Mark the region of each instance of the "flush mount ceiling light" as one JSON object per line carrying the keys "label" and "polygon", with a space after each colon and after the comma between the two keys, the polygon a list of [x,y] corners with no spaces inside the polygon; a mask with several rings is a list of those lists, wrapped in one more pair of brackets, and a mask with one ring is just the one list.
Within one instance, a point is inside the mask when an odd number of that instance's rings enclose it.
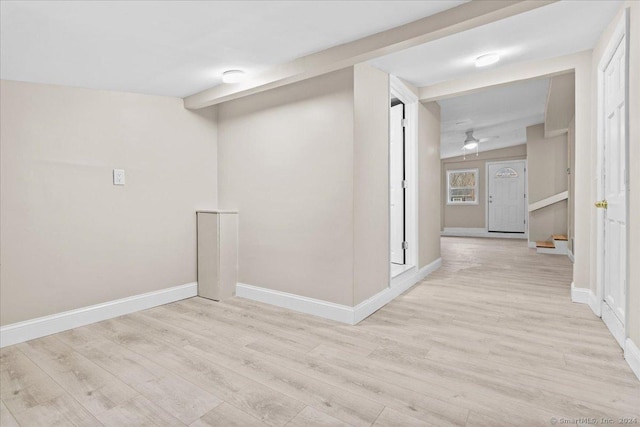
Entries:
{"label": "flush mount ceiling light", "polygon": [[240,70],[229,70],[222,73],[222,81],[225,83],[237,83],[244,79],[245,73],[244,71]]}
{"label": "flush mount ceiling light", "polygon": [[496,53],[491,53],[483,55],[482,55],[476,58],[475,62],[475,66],[478,67],[484,67],[495,63],[499,61],[500,60],[500,56]]}

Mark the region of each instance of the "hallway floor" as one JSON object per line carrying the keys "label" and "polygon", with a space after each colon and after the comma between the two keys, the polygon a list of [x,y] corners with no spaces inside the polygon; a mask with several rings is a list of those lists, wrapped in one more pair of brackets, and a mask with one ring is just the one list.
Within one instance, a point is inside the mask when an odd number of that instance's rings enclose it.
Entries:
{"label": "hallway floor", "polygon": [[602,322],[586,306],[570,303],[571,265],[566,256],[538,255],[521,240],[443,238],[443,268],[355,327],[237,298],[220,303],[194,298],[1,349],[1,426],[57,425],[278,426],[503,426],[547,426],[583,417],[618,422],[621,417],[640,417],[640,383],[622,357],[622,352]]}

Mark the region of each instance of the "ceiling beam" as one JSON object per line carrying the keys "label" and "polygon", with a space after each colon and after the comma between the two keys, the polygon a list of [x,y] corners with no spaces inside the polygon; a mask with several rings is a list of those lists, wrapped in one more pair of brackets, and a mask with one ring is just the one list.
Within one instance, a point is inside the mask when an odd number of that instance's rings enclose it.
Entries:
{"label": "ceiling beam", "polygon": [[185,107],[191,109],[199,109],[313,77],[416,46],[457,33],[484,25],[553,3],[558,0],[475,0],[404,25],[315,53],[268,69],[241,83],[233,84],[222,84],[184,98]]}
{"label": "ceiling beam", "polygon": [[512,64],[462,78],[419,88],[419,98],[421,102],[430,102],[473,93],[492,87],[505,85],[515,82],[536,78],[551,77],[572,72],[578,66],[591,59],[591,50],[590,50],[553,58]]}

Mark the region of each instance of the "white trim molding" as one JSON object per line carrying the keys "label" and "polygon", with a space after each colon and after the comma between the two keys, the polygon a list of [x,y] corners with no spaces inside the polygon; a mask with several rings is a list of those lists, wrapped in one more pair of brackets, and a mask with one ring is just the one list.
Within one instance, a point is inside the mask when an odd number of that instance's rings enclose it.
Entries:
{"label": "white trim molding", "polygon": [[573,282],[571,284],[571,301],[575,303],[588,304],[590,299],[590,294],[592,294],[592,290],[585,288],[577,288]]}
{"label": "white trim molding", "polygon": [[640,381],[640,350],[630,338],[625,339],[624,352],[624,357],[627,362]]}
{"label": "white trim molding", "polygon": [[75,328],[154,307],[192,297],[197,296],[197,281],[187,284],[142,294],[55,314],[8,325],[0,328],[0,348],[38,338]]}
{"label": "white trim molding", "polygon": [[497,238],[520,239],[528,239],[527,233],[510,233],[494,232],[490,232],[485,228],[469,228],[449,227],[445,227],[443,231],[441,231],[441,236],[458,237],[480,237]]}
{"label": "white trim molding", "polygon": [[353,324],[356,324],[363,320],[376,311],[384,306],[419,282],[423,280],[430,274],[442,266],[442,259],[439,258],[431,263],[421,268],[406,272],[402,275],[395,278],[400,280],[392,282],[391,286],[359,304],[353,308],[354,313]]}
{"label": "white trim molding", "polygon": [[237,283],[236,288],[236,296],[288,309],[299,312],[329,319],[344,323],[353,324],[353,307],[289,293],[251,285],[242,283]]}
{"label": "white trim molding", "polygon": [[571,301],[575,303],[585,304],[588,305],[596,316],[601,317],[600,309],[600,305],[595,294],[592,290],[588,288],[584,288],[576,287],[572,281],[571,286]]}
{"label": "white trim molding", "polygon": [[602,320],[611,333],[614,338],[623,350],[625,346],[625,326],[618,318],[611,307],[603,301],[601,305],[601,316]]}
{"label": "white trim molding", "polygon": [[567,255],[569,259],[572,263],[575,263],[575,260],[574,255],[571,249],[567,248]]}
{"label": "white trim molding", "polygon": [[388,303],[436,270],[442,265],[442,259],[438,259],[419,270],[415,269],[402,274],[403,280],[385,289],[353,307],[289,293],[269,289],[241,283],[236,285],[236,296],[324,318],[348,324],[355,325]]}
{"label": "white trim molding", "polygon": [[559,202],[568,199],[568,190],[563,192],[559,193],[546,198],[528,205],[528,212],[532,212]]}
{"label": "white trim molding", "polygon": [[[396,96],[405,106],[405,151],[404,155],[405,175],[407,187],[405,191],[405,240],[409,246],[405,252],[405,269],[415,268],[419,251],[418,224],[418,194],[419,189],[418,176],[418,107],[419,103],[417,95],[400,79],[393,75],[389,75],[390,96]],[[391,205],[389,205],[389,218],[391,218]],[[389,232],[389,247],[391,247],[391,236]]]}
{"label": "white trim molding", "polygon": [[[619,323],[611,311],[606,304],[600,304],[598,298],[594,292],[587,288],[577,288],[572,282],[571,287],[571,298],[572,302],[586,304],[590,307],[596,316],[601,317],[612,334],[615,340],[620,344],[624,351],[624,357],[634,373],[640,381],[640,350],[630,338],[624,339],[624,328],[621,324],[617,325],[616,322]],[[607,322],[606,318],[614,318]]]}

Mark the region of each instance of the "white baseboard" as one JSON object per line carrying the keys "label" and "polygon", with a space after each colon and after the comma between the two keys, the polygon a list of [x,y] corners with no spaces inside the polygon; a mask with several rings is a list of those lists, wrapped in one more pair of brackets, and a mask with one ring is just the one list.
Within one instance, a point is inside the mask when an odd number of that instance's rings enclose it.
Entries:
{"label": "white baseboard", "polygon": [[570,249],[567,248],[567,255],[571,262],[574,263],[575,263],[575,261],[573,253]]}
{"label": "white baseboard", "polygon": [[196,296],[197,292],[197,281],[187,284],[173,287],[90,306],[16,323],[0,327],[0,348],[34,339],[97,322],[161,305]]}
{"label": "white baseboard", "polygon": [[352,324],[356,324],[363,320],[376,311],[384,306],[422,280],[442,266],[442,259],[439,258],[418,270],[414,270],[412,274],[403,275],[401,281],[394,283],[388,288],[382,291],[354,307],[353,322]]}
{"label": "white baseboard", "polygon": [[601,318],[621,348],[625,349],[625,327],[616,316],[613,311],[608,304],[604,303],[603,302],[602,307]]}
{"label": "white baseboard", "polygon": [[597,298],[596,294],[590,291],[588,304],[596,316],[601,317],[602,313],[601,314],[601,309],[602,305],[600,300]]}
{"label": "white baseboard", "polygon": [[611,311],[606,304],[600,304],[597,297],[590,289],[582,288],[577,288],[572,282],[571,287],[571,296],[572,302],[588,304],[596,316],[601,317],[607,327],[616,341],[624,349],[624,357],[634,373],[640,381],[640,350],[630,338],[624,338],[625,332],[623,326]]}
{"label": "white baseboard", "polygon": [[600,306],[594,293],[590,289],[586,288],[577,288],[573,282],[571,284],[571,298],[572,302],[577,303],[585,304],[589,306],[596,316],[601,317],[601,313]]}
{"label": "white baseboard", "polygon": [[461,235],[477,236],[485,233],[488,231],[484,228],[475,228],[453,227],[445,227],[441,233],[441,235],[450,235],[454,236]]}
{"label": "white baseboard", "polygon": [[624,354],[625,359],[635,374],[640,381],[640,350],[630,338],[625,339]]}
{"label": "white baseboard", "polygon": [[640,381],[640,350],[630,338],[624,339],[625,332],[623,327],[612,312],[606,305],[600,304],[596,296],[590,289],[582,288],[577,288],[572,282],[571,287],[571,296],[572,302],[588,304],[596,316],[601,317],[603,321],[611,333],[614,338],[624,350],[624,358]]}
{"label": "white baseboard", "polygon": [[565,250],[561,248],[548,248],[538,247],[537,249],[537,253],[543,254],[560,255],[566,255],[566,250]]}
{"label": "white baseboard", "polygon": [[429,274],[441,266],[441,257],[410,275],[410,271],[403,273],[405,279],[362,302],[354,307],[269,289],[241,283],[236,285],[236,296],[284,308],[303,313],[317,316],[336,321],[353,325],[364,319],[422,280]]}
{"label": "white baseboard", "polygon": [[345,323],[353,324],[353,307],[329,302],[317,299],[251,285],[241,283],[237,283],[236,288],[236,296],[280,307]]}
{"label": "white baseboard", "polygon": [[441,231],[441,236],[454,237],[478,237],[499,238],[522,239],[528,239],[527,233],[512,233],[490,232],[483,228],[467,228],[449,227],[445,227],[443,231]]}
{"label": "white baseboard", "polygon": [[590,294],[592,294],[591,290],[586,288],[577,288],[573,282],[571,284],[571,301],[575,303],[588,304],[589,302]]}
{"label": "white baseboard", "polygon": [[528,241],[528,248],[531,248],[536,249],[536,242],[534,241]]}

